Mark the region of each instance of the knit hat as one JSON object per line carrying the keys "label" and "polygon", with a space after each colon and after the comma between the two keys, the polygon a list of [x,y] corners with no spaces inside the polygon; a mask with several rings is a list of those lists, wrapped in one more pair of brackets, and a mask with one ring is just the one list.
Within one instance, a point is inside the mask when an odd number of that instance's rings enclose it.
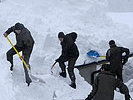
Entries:
{"label": "knit hat", "polygon": [[24,25],[19,23],[16,23],[15,26],[15,30],[22,30],[24,27]]}
{"label": "knit hat", "polygon": [[114,40],[110,40],[109,43],[109,45],[114,45],[115,43],[115,41]]}
{"label": "knit hat", "polygon": [[64,38],[64,36],[65,36],[63,32],[59,32],[58,37],[59,38]]}

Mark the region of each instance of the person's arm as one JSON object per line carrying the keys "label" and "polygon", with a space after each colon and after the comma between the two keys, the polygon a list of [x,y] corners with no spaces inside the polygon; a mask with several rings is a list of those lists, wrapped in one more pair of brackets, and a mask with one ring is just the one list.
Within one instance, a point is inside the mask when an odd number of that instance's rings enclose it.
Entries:
{"label": "person's arm", "polygon": [[91,73],[91,85],[95,84],[94,83],[94,75],[100,72],[101,72],[101,70],[97,70]]}
{"label": "person's arm", "polygon": [[60,58],[64,58],[68,55],[67,54],[69,47],[67,43],[62,49],[62,53],[60,57]]}
{"label": "person's arm", "polygon": [[106,54],[106,60],[109,61],[110,61],[111,54],[110,49],[109,49]]}
{"label": "person's arm", "polygon": [[63,45],[62,50],[62,52],[60,57],[57,59],[56,58],[56,62],[63,62],[64,60],[67,56],[67,45],[65,48]]}
{"label": "person's arm", "polygon": [[99,76],[97,76],[93,85],[93,88],[91,92],[85,100],[91,100],[94,96],[96,93],[98,88],[98,84]]}
{"label": "person's arm", "polygon": [[116,87],[118,87],[119,88],[121,93],[124,94],[125,94],[125,100],[130,100],[130,97],[128,88],[120,79],[116,79]]}
{"label": "person's arm", "polygon": [[5,33],[9,34],[8,35],[15,30],[15,26],[13,26],[9,28]]}
{"label": "person's arm", "polygon": [[123,66],[128,60],[130,52],[129,49],[121,47],[122,53],[126,53],[126,54],[123,58]]}
{"label": "person's arm", "polygon": [[129,56],[130,51],[129,50],[128,48],[123,48],[122,46],[122,52],[123,54],[125,51],[126,55],[124,56]]}
{"label": "person's arm", "polygon": [[3,35],[6,37],[12,32],[15,30],[15,26],[13,26],[9,28]]}

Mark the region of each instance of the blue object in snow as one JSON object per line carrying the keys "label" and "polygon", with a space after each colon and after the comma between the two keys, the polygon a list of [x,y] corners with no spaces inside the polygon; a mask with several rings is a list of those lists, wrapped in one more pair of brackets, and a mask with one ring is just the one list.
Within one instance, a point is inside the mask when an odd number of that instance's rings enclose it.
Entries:
{"label": "blue object in snow", "polygon": [[88,52],[87,55],[93,57],[100,57],[99,53],[97,52],[98,51],[92,50]]}

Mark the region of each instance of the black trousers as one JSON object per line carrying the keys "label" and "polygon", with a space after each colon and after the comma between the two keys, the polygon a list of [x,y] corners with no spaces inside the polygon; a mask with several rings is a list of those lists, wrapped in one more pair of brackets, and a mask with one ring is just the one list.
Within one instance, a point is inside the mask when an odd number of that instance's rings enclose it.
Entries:
{"label": "black trousers", "polygon": [[65,62],[59,62],[59,65],[62,71],[62,72],[66,72],[66,65],[64,64],[66,61],[68,61],[68,66],[67,70],[68,68],[68,73],[70,78],[73,83],[75,83],[76,77],[75,79],[74,69],[77,58],[78,57],[74,58],[71,58],[65,61]]}
{"label": "black trousers", "polygon": [[118,79],[121,79],[119,80],[123,81],[122,70],[124,69],[120,69],[115,72],[115,73]]}
{"label": "black trousers", "polygon": [[[7,53],[7,59],[13,66],[13,57],[16,53],[14,49],[12,47]],[[30,48],[28,49],[30,50],[26,50],[29,52],[25,54],[27,55],[24,55],[24,60],[29,67],[29,62],[30,56],[32,52],[32,48],[34,47]],[[33,82],[32,81],[29,76],[28,72],[24,64],[23,65],[25,73],[26,84],[27,83]],[[16,48],[18,52],[22,51],[22,48],[18,47],[15,45],[15,49]]]}

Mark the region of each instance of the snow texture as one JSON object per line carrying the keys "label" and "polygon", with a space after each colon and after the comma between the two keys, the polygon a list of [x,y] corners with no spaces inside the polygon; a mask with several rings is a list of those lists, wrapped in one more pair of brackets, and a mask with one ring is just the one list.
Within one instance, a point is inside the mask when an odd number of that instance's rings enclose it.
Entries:
{"label": "snow texture", "polygon": [[[91,86],[79,75],[79,72],[76,68],[75,71],[77,80],[76,81],[77,87],[76,91],[69,86],[70,82],[69,76],[65,79],[62,78],[57,74],[61,71],[57,63],[53,70],[53,76],[50,72],[50,69],[56,58],[58,58],[60,54],[61,49],[60,44],[57,37],[58,32],[62,31],[68,33],[74,31],[78,33],[78,38],[76,42],[79,48],[80,52],[80,56],[76,64],[83,64],[86,59],[91,63],[91,59],[88,58],[86,54],[88,50],[95,50],[104,55],[109,47],[108,46],[108,42],[110,39],[114,39],[118,45],[130,48],[131,51],[133,51],[133,46],[132,48],[133,40],[132,42],[133,34],[133,30],[127,26],[112,22],[114,21],[107,15],[107,3],[103,0],[43,0],[3,0],[0,3],[0,34],[1,32],[0,39],[0,78],[0,90],[2,90],[0,93],[0,100],[51,100],[69,100],[86,98],[88,94],[91,90]],[[16,22],[20,22],[24,24],[31,32],[35,40],[35,46],[30,61],[32,69],[32,74],[40,78],[46,82],[46,84],[37,82],[33,82],[29,87],[26,86],[24,78],[24,73],[22,63],[17,55],[14,58],[14,62],[15,64],[13,73],[11,74],[9,70],[10,64],[6,60],[6,53],[11,46],[2,34],[11,26],[15,24]],[[127,79],[126,81],[132,95],[133,97],[133,90],[132,88],[133,84],[132,75],[130,68],[133,72],[133,64],[131,58],[129,62],[126,66],[124,70],[127,72],[123,75]],[[15,45],[15,36],[12,32],[9,37]],[[116,94],[116,100],[122,100],[124,97],[117,93]],[[126,73],[131,73],[127,75]]]}

